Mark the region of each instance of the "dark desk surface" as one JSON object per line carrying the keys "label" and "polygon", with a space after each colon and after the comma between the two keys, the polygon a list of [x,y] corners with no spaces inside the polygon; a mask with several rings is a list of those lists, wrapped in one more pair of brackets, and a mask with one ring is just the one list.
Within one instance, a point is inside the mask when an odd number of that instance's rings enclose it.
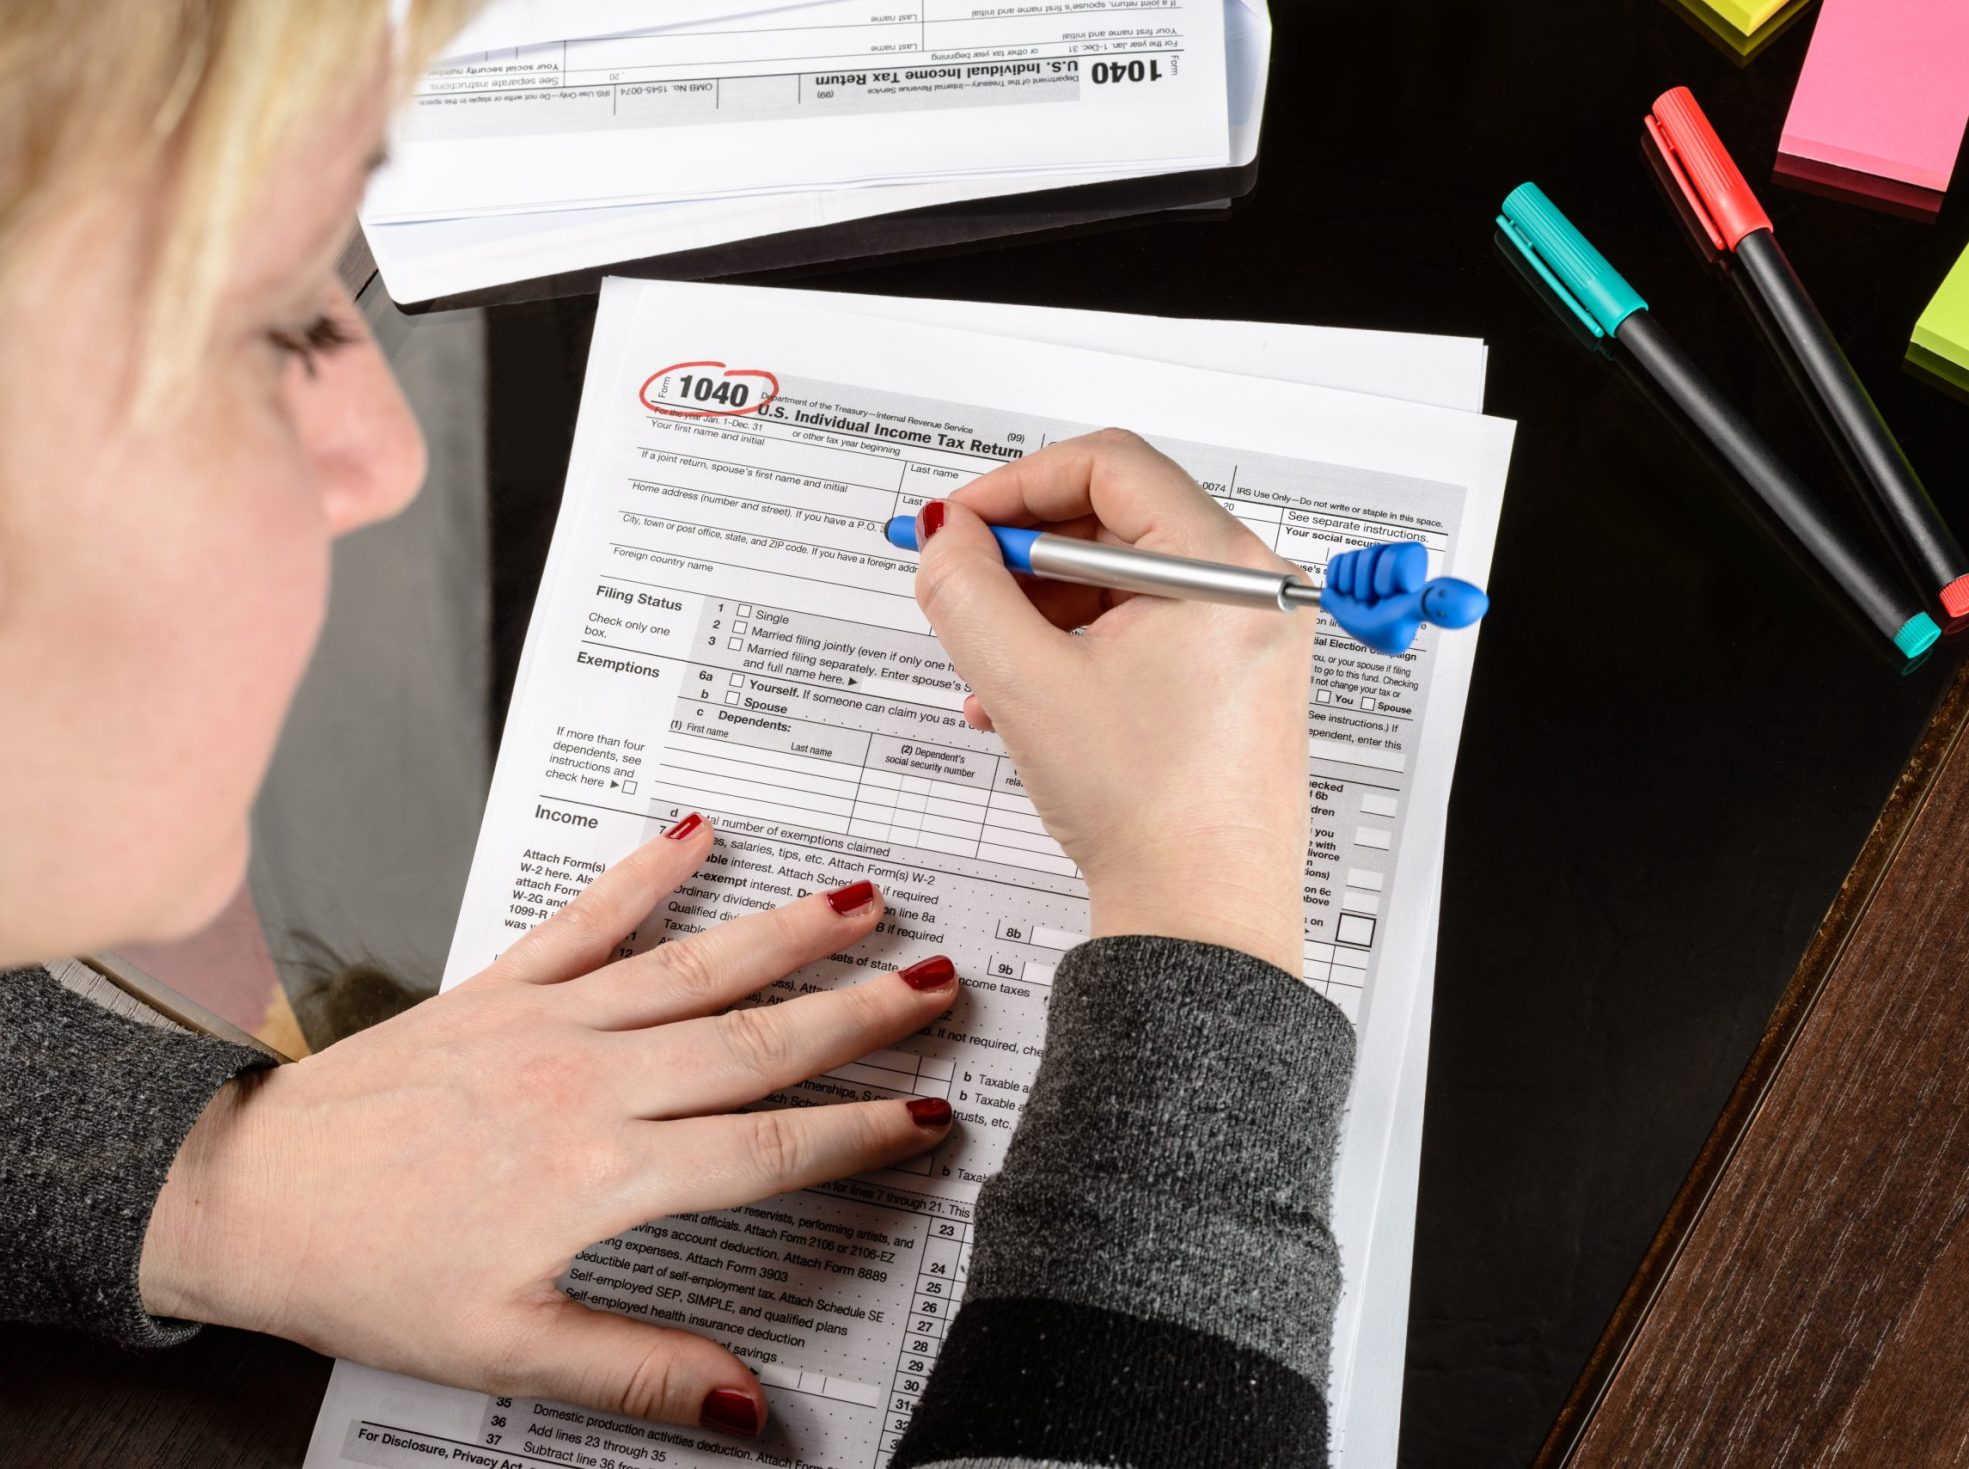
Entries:
{"label": "dark desk surface", "polygon": [[[1899,679],[1775,550],[1735,494],[1627,384],[1560,333],[1492,254],[1491,221],[1505,192],[1527,177],[1539,181],[1636,284],[1683,346],[1817,482],[1850,497],[1760,339],[1686,246],[1639,155],[1640,118],[1661,89],[1689,83],[1763,195],[1789,252],[1939,500],[1966,530],[1959,466],[1969,460],[1969,410],[1899,368],[1911,322],[1969,235],[1969,189],[1927,225],[1765,185],[1810,18],[1741,71],[1663,0],[1562,7],[1278,1],[1273,90],[1257,190],[1234,211],[775,279],[811,287],[1468,334],[1491,342],[1489,410],[1521,421],[1452,811],[1405,1388],[1404,1465],[1522,1465],[1533,1456],[1738,1076],[1959,658],[1952,650]],[[49,1463],[295,1463],[327,1369],[297,1349],[219,1333],[157,1365],[16,1329],[0,1332],[0,1437],[17,1442],[59,1416],[136,1423],[125,1444]],[[524,623],[544,541],[535,522],[559,490],[592,303],[576,300],[495,311],[490,416],[499,616],[507,642]]]}

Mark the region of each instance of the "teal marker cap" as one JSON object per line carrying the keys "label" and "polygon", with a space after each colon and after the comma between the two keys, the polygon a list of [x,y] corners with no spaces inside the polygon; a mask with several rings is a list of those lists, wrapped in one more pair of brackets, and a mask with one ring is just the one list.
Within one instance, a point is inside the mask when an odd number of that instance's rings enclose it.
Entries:
{"label": "teal marker cap", "polygon": [[1893,636],[1894,645],[1903,655],[1911,660],[1921,658],[1940,638],[1940,629],[1927,612],[1917,612]]}
{"label": "teal marker cap", "polygon": [[1533,182],[1525,182],[1508,194],[1496,222],[1508,239],[1596,336],[1614,334],[1629,315],[1647,309],[1646,302]]}

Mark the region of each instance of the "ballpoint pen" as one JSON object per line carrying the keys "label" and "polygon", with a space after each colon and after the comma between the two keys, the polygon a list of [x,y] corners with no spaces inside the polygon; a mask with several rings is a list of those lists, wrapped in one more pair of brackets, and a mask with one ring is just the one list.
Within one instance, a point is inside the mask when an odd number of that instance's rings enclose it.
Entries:
{"label": "ballpoint pen", "polygon": [[1853,545],[1829,522],[1796,475],[1655,322],[1646,302],[1533,183],[1524,183],[1508,196],[1496,223],[1516,249],[1591,334],[1618,342],[1755,492],[1910,664],[1926,653],[1940,635],[1937,626],[1903,582],[1868,549]]}
{"label": "ballpoint pen", "polygon": [[1678,87],[1661,94],[1644,123],[1648,136],[1714,249],[1732,254],[1823,411],[1818,415],[1870,491],[1874,509],[1925,599],[1932,596],[1947,614],[1942,630],[1950,634],[1969,626],[1969,557],[1945,522],[1788,260],[1768,217],[1688,88]]}
{"label": "ballpoint pen", "polygon": [[[1170,598],[1289,612],[1304,608],[1323,608],[1356,642],[1389,656],[1407,652],[1424,622],[1448,628],[1468,627],[1482,617],[1489,605],[1486,593],[1464,580],[1426,577],[1426,547],[1414,541],[1372,545],[1337,555],[1327,563],[1324,590],[1291,575],[1168,555],[1032,529],[993,526],[992,531],[1008,568],[1041,578]],[[902,515],[889,520],[884,531],[891,545],[907,550],[918,549],[915,517]]]}

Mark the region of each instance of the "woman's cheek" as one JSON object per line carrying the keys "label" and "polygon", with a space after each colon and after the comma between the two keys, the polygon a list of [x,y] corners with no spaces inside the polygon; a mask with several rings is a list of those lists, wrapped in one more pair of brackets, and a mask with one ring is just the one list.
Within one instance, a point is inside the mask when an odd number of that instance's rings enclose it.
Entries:
{"label": "woman's cheek", "polygon": [[223,503],[208,520],[213,534],[203,558],[203,586],[184,585],[185,619],[200,622],[216,656],[202,660],[215,757],[228,767],[220,780],[228,808],[245,812],[257,790],[325,619],[330,578],[329,537],[314,479],[314,466],[293,435],[276,421],[253,432],[224,470]]}
{"label": "woman's cheek", "polygon": [[115,848],[130,866],[120,884],[126,906],[114,937],[164,941],[193,934],[221,910],[244,878],[251,810],[322,625],[329,581],[328,541],[305,456],[278,426],[253,414],[182,432],[178,442],[147,444],[143,490],[122,522],[124,575],[106,580],[101,596],[117,608],[91,635],[106,643],[96,704],[144,710],[107,764],[120,771],[121,800],[90,819],[116,835]]}
{"label": "woman's cheek", "polygon": [[331,576],[331,538],[314,485],[314,465],[305,454],[291,453],[267,460],[268,473],[281,476],[277,483],[260,485],[256,505],[236,521],[247,533],[233,540],[228,558],[241,591],[239,651],[234,680],[239,698],[257,712],[254,724],[265,747],[257,764],[263,767],[315,646],[326,616]]}

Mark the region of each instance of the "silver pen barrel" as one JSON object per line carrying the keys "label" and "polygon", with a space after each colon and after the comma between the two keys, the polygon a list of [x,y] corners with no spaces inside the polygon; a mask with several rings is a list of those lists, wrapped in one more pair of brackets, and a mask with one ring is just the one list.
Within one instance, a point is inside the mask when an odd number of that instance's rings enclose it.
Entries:
{"label": "silver pen barrel", "polygon": [[[1286,575],[1190,559],[1048,534],[1033,542],[1029,559],[1035,574],[1052,579],[1164,597],[1274,610],[1292,610],[1296,605],[1317,605],[1317,594],[1303,582]],[[1287,596],[1287,587],[1297,588],[1299,595]]]}

